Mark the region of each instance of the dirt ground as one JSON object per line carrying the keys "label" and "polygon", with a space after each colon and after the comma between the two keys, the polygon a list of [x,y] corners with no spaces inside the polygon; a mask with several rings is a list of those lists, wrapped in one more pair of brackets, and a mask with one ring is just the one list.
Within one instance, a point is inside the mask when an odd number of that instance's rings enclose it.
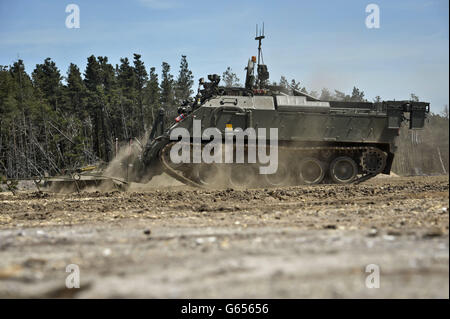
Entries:
{"label": "dirt ground", "polygon": [[[358,185],[329,185],[241,190],[231,189],[203,190],[180,186],[146,187],[137,185],[128,192],[106,192],[92,191],[79,194],[51,194],[25,190],[16,196],[6,192],[0,193],[0,297],[50,297],[89,298],[93,297],[208,298],[449,298],[449,176],[436,177],[377,178]],[[66,267],[69,263],[79,265],[81,283],[80,289],[65,289]],[[371,263],[380,268],[380,288],[366,288],[366,267]]]}

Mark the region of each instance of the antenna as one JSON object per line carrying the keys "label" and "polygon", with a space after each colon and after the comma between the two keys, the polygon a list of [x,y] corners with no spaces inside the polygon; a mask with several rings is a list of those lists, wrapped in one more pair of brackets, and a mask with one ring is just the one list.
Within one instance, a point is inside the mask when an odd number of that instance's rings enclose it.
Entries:
{"label": "antenna", "polygon": [[265,37],[264,32],[264,23],[263,21],[262,28],[263,29],[258,29],[258,23],[256,26],[256,33],[255,40],[258,40],[259,43],[258,48],[258,58],[257,62],[259,66],[261,60],[263,64],[264,63],[262,54],[261,43],[262,39],[266,38]]}

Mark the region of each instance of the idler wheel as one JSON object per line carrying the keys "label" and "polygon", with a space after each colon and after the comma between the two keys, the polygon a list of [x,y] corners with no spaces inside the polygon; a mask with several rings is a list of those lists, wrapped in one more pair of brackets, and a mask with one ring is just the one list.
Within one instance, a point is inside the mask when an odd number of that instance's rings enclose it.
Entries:
{"label": "idler wheel", "polygon": [[298,167],[298,177],[302,183],[311,185],[314,184],[318,184],[323,181],[325,174],[325,166],[322,162],[317,159],[312,157],[308,157],[301,160]]}
{"label": "idler wheel", "polygon": [[330,176],[335,183],[342,184],[350,183],[356,178],[358,171],[358,167],[355,161],[351,158],[347,156],[336,157],[331,163],[330,166]]}
{"label": "idler wheel", "polygon": [[267,183],[272,186],[280,186],[287,185],[289,180],[290,175],[289,170],[286,164],[282,163],[278,163],[278,166],[277,171],[273,174],[265,174],[264,177]]}

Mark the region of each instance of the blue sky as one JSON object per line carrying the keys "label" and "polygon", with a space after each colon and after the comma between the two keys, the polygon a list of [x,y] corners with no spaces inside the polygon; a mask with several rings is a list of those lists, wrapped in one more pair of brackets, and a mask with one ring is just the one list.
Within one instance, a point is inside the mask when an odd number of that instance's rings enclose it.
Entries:
{"label": "blue sky", "polygon": [[[364,90],[369,100],[379,94],[383,99],[407,99],[412,92],[425,101],[431,102],[433,112],[440,112],[445,104],[449,104],[449,4],[447,0],[347,1],[247,1],[223,0],[219,1],[143,0],[113,1],[100,0],[80,1],[44,0],[38,1],[0,0],[0,65],[9,65],[19,58],[24,60],[28,72],[48,57],[52,57],[64,76],[71,61],[84,70],[87,58],[90,54],[107,56],[112,64],[119,63],[120,56],[132,58],[133,53],[141,54],[147,67],[155,66],[159,72],[162,61],[169,62],[176,77],[181,55],[187,55],[189,64],[195,76],[195,80],[210,73],[222,74],[228,65],[244,80],[244,67],[249,57],[256,54],[257,43],[253,40],[256,23],[265,22],[266,39],[263,44],[264,59],[269,68],[271,81],[278,81],[283,74],[290,80],[294,78],[308,88],[319,91],[323,87],[349,92],[354,85]],[[66,29],[65,22],[67,15],[65,8],[70,2],[80,6],[80,29]],[[380,29],[367,29],[365,6],[375,2],[380,8]]]}

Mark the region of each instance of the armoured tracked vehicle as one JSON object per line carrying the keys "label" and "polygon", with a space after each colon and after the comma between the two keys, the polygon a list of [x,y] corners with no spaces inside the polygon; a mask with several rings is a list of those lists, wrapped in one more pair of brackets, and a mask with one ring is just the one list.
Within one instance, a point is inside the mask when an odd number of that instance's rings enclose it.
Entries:
{"label": "armoured tracked vehicle", "polygon": [[[165,110],[161,109],[155,119],[147,144],[136,152],[132,152],[121,165],[124,176],[112,177],[88,173],[76,174],[64,177],[63,183],[74,181],[78,186],[93,181],[103,183],[105,179],[125,187],[131,182],[145,182],[164,172],[185,184],[199,187],[216,186],[273,186],[328,183],[358,183],[380,174],[390,174],[396,148],[395,141],[404,122],[409,122],[409,129],[420,129],[424,127],[426,116],[430,109],[430,103],[411,101],[385,101],[377,103],[361,102],[323,101],[303,92],[279,86],[268,85],[269,71],[262,59],[261,44],[264,34],[257,34],[255,39],[259,42],[258,55],[249,59],[246,69],[245,87],[219,87],[220,78],[217,74],[208,75],[208,81],[200,78],[198,92],[195,99],[185,101],[178,109],[178,117],[165,129]],[[215,131],[214,136],[219,136],[219,144],[222,154],[227,154],[227,136],[233,141],[231,148],[231,158],[209,164],[202,161],[204,152],[210,152],[211,128]],[[276,143],[277,169],[270,174],[261,174],[261,167],[268,166],[259,158],[255,161],[254,153],[265,154],[273,151],[270,146],[275,137],[268,133],[270,129],[277,129]],[[175,144],[178,151],[188,151],[188,157],[181,161],[173,161],[170,155]],[[250,130],[260,131],[265,130],[264,143],[251,139]],[[178,135],[181,128],[190,135],[187,140]],[[238,150],[243,151],[243,159],[238,160]],[[201,150],[201,156],[194,157],[195,150]],[[54,184],[62,185],[60,179],[54,179]]]}
{"label": "armoured tracked vehicle", "polygon": [[[161,133],[158,137],[154,129],[140,159],[136,164],[135,180],[144,182],[156,175],[164,172],[184,183],[196,186],[217,185],[230,185],[234,186],[316,184],[325,182],[345,184],[364,181],[381,173],[389,175],[396,150],[395,141],[402,123],[408,121],[410,129],[420,129],[424,127],[426,115],[429,111],[429,103],[410,101],[384,101],[379,103],[359,102],[322,101],[305,93],[276,86],[267,85],[269,75],[266,64],[261,63],[261,41],[265,36],[260,34],[255,39],[259,41],[258,58],[253,57],[248,61],[245,87],[219,87],[220,76],[209,74],[207,82],[200,78],[198,93],[194,101],[184,103],[178,110],[179,116],[167,131],[162,128],[162,115],[154,122],[154,128],[158,127]],[[237,163],[219,164],[193,163],[192,155],[185,163],[174,163],[170,156],[170,150],[181,139],[173,140],[174,130],[178,128],[185,128],[191,136],[187,146],[192,152],[198,143],[202,149],[211,140],[207,139],[200,140],[193,138],[196,120],[201,120],[201,133],[207,128],[215,128],[221,133],[223,150],[227,133],[232,128],[248,129],[271,128],[278,128],[278,168],[274,174],[257,174],[261,163]],[[250,141],[246,136],[242,142],[245,152],[245,159],[249,158]],[[267,134],[267,142],[262,147],[269,151],[270,138]],[[238,144],[233,144],[234,156],[235,160]],[[260,144],[252,146],[259,148]]]}

